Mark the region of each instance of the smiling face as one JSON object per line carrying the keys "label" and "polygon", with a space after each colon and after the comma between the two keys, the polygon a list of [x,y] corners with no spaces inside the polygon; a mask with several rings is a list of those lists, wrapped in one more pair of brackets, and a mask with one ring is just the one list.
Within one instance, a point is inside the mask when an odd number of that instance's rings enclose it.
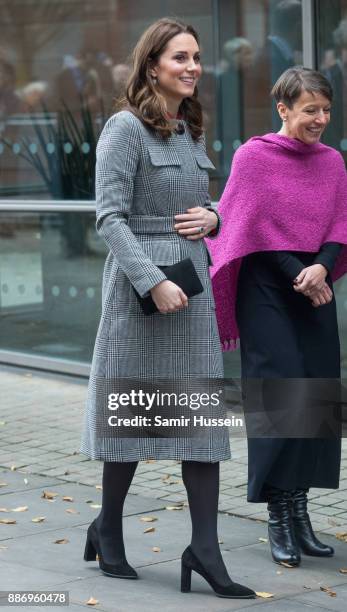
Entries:
{"label": "smiling face", "polygon": [[166,100],[168,111],[176,113],[179,106],[184,98],[193,96],[195,88],[202,72],[200,61],[200,53],[199,46],[193,35],[186,33],[182,33],[173,37],[168,43],[157,63],[151,70],[151,76],[157,79],[157,88]]}
{"label": "smiling face", "polygon": [[319,93],[311,93],[304,90],[296,101],[291,109],[281,102],[277,104],[278,111],[283,122],[283,126],[279,133],[286,136],[297,139],[307,144],[314,144],[318,142],[323,132],[330,120],[331,103],[328,98]]}

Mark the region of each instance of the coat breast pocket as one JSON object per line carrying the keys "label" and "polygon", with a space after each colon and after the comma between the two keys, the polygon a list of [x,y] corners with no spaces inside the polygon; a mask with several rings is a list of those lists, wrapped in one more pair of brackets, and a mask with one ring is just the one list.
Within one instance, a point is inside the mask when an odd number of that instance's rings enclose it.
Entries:
{"label": "coat breast pocket", "polygon": [[180,158],[175,150],[169,148],[164,150],[162,147],[158,147],[150,146],[148,150],[150,162],[148,168],[151,184],[154,191],[160,193],[162,198],[166,203],[168,196],[171,196],[177,189],[181,190],[182,176],[182,171]]}

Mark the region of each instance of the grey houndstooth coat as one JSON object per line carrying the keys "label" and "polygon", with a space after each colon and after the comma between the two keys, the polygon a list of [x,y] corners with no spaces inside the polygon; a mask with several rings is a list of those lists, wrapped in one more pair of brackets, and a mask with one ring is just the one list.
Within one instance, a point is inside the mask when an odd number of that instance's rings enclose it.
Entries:
{"label": "grey houndstooth coat", "polygon": [[[229,438],[224,428],[212,427],[206,437],[106,437],[98,434],[97,421],[100,408],[99,390],[109,381],[120,379],[154,380],[166,379],[223,378],[223,365],[213,297],[208,270],[211,261],[204,240],[189,241],[174,230],[174,215],[194,206],[212,206],[208,194],[208,169],[215,168],[206,155],[204,140],[194,142],[185,124],[183,134],[175,133],[166,141],[148,129],[130,111],[121,111],[110,118],[104,128],[97,146],[96,184],[97,230],[104,238],[110,250],[105,263],[102,290],[103,309],[95,344],[88,390],[86,411],[81,451],[92,458],[107,461],[133,461],[151,459],[169,459],[214,462],[230,458]],[[187,257],[191,257],[204,288],[204,292],[191,298],[188,307],[175,313],[146,316],[142,313],[133,288],[142,296],[167,276],[157,266],[173,264]]]}

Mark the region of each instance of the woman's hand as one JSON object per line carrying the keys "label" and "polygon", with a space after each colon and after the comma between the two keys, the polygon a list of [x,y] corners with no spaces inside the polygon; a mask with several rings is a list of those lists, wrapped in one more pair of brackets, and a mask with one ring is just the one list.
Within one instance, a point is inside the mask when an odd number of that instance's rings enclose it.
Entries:
{"label": "woman's hand", "polygon": [[179,286],[168,280],[163,280],[150,290],[152,298],[160,313],[165,314],[175,312],[188,306],[188,298]]}
{"label": "woman's hand", "polygon": [[312,304],[315,307],[319,307],[319,306],[327,304],[331,302],[333,298],[333,293],[328,284],[326,282],[322,290],[315,293],[311,296],[310,296]]}
{"label": "woman's hand", "polygon": [[298,276],[294,280],[294,290],[298,292],[303,294],[308,297],[312,297],[317,292],[321,292],[326,283],[325,282],[326,277],[328,273],[325,267],[321,264],[314,264],[303,269]]}
{"label": "woman's hand", "polygon": [[218,217],[214,212],[203,207],[188,208],[186,213],[175,215],[176,223],[174,227],[178,232],[181,235],[185,237],[189,240],[198,240],[204,237],[217,227],[218,221]]}

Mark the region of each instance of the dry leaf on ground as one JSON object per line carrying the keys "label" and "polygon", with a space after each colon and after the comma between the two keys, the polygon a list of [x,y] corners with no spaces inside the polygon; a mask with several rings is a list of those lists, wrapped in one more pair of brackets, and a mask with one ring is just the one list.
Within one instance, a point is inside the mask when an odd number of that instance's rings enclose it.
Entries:
{"label": "dry leaf on ground", "polygon": [[347,574],[347,568],[341,568],[340,567],[339,572],[343,574]]}
{"label": "dry leaf on ground", "polygon": [[267,543],[268,541],[268,539],[263,537],[259,537],[258,539],[260,542]]}
{"label": "dry leaf on ground", "polygon": [[0,487],[8,486],[8,483],[2,481],[1,483],[0,481]]}
{"label": "dry leaf on ground", "polygon": [[157,517],[151,516],[143,516],[145,517],[140,517],[140,521],[145,522],[153,522],[158,520]]}
{"label": "dry leaf on ground", "polygon": [[57,540],[53,542],[56,544],[65,544],[69,543],[69,540],[65,538],[60,538],[62,539],[57,539]]}
{"label": "dry leaf on ground", "polygon": [[15,519],[11,519],[3,518],[5,519],[0,519],[0,523],[3,524],[16,524],[16,520]]}
{"label": "dry leaf on ground", "polygon": [[169,474],[165,474],[167,475],[163,475],[161,479],[163,482],[170,479],[171,475]]}
{"label": "dry leaf on ground", "polygon": [[17,507],[13,509],[12,508],[12,512],[24,512],[28,510],[28,506],[20,506],[22,507]]}
{"label": "dry leaf on ground", "polygon": [[347,532],[338,532],[340,533],[336,533],[335,536],[338,540],[343,541],[347,543]]}
{"label": "dry leaf on ground", "polygon": [[89,600],[85,602],[86,604],[87,605],[94,606],[100,603],[99,602],[97,599],[96,599],[92,597],[91,596]]}
{"label": "dry leaf on ground", "polygon": [[65,510],[66,513],[73,514],[79,514],[79,511],[74,508],[69,508]]}
{"label": "dry leaf on ground", "polygon": [[97,485],[94,487],[98,490],[102,490],[102,486],[101,485]]}
{"label": "dry leaf on ground", "polygon": [[222,540],[218,540],[219,545],[220,544],[223,544],[225,542]]}
{"label": "dry leaf on ground", "polygon": [[72,502],[74,501],[73,497],[69,496],[64,496],[63,495],[62,500],[68,502]]}
{"label": "dry leaf on ground", "polygon": [[8,547],[4,545],[0,545],[0,550],[7,550],[8,548]]}
{"label": "dry leaf on ground", "polygon": [[38,516],[40,517],[35,517],[30,520],[34,523],[40,523],[44,521],[46,517],[44,516]]}
{"label": "dry leaf on ground", "polygon": [[178,505],[180,506],[167,506],[165,509],[170,511],[181,510],[183,509],[183,505]]}
{"label": "dry leaf on ground", "polygon": [[13,465],[12,465],[10,469],[12,471],[16,471],[17,470],[17,466]]}
{"label": "dry leaf on ground", "polygon": [[96,504],[92,503],[94,504],[90,504],[90,507],[94,509],[99,509],[103,506],[100,504]]}
{"label": "dry leaf on ground", "polygon": [[290,569],[293,569],[297,566],[294,566],[288,563],[284,562],[280,562],[280,565]]}
{"label": "dry leaf on ground", "polygon": [[264,598],[270,598],[274,597],[274,594],[266,592],[256,592],[257,597]]}
{"label": "dry leaf on ground", "polygon": [[329,587],[322,586],[321,585],[320,590],[326,593],[330,596],[332,597],[336,597],[336,592],[334,591]]}
{"label": "dry leaf on ground", "polygon": [[152,551],[155,552],[161,552],[161,549],[158,547],[152,547]]}
{"label": "dry leaf on ground", "polygon": [[58,493],[50,491],[46,491],[44,490],[41,496],[44,499],[50,500],[54,500],[54,498],[58,496]]}
{"label": "dry leaf on ground", "polygon": [[143,533],[150,533],[155,531],[155,527],[149,527],[145,529]]}
{"label": "dry leaf on ground", "polygon": [[5,513],[12,511],[4,507],[0,507],[0,512],[7,512]]}

